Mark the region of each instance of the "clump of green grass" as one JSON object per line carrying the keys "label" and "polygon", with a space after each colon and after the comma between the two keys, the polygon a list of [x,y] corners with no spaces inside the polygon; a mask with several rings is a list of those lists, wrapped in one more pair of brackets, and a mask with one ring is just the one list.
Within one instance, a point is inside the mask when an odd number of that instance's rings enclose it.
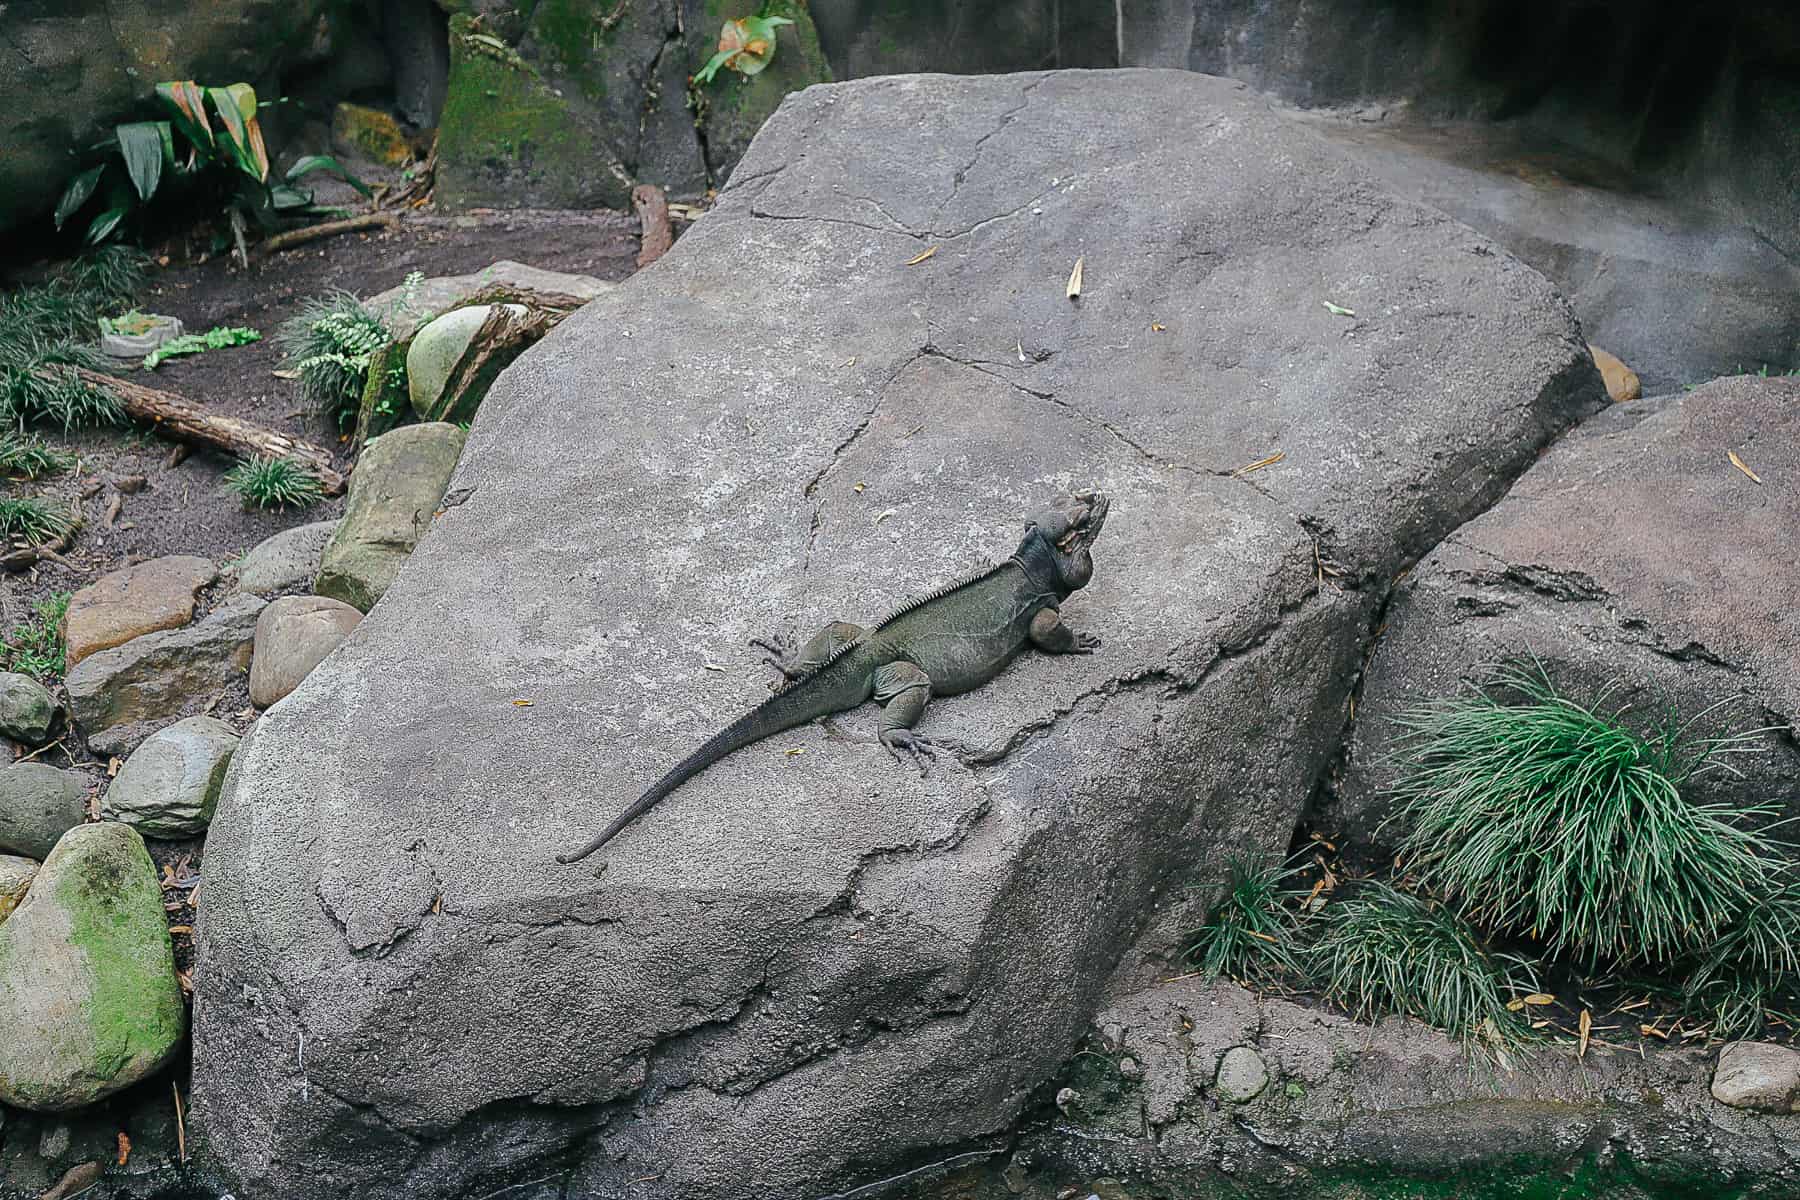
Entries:
{"label": "clump of green grass", "polygon": [[1486,687],[1402,714],[1403,735],[1396,753],[1403,779],[1394,792],[1394,818],[1406,828],[1401,855],[1426,889],[1443,894],[1466,916],[1492,932],[1536,939],[1552,954],[1589,962],[1670,962],[1705,946],[1735,919],[1781,859],[1769,837],[1740,823],[1773,817],[1772,808],[1733,809],[1684,796],[1681,786],[1742,746],[1744,737],[1703,736],[1668,714],[1646,735],[1624,725],[1621,710],[1602,712],[1607,696],[1586,707],[1558,692],[1541,668],[1512,665],[1496,670]]}
{"label": "clump of green grass", "polygon": [[1800,983],[1800,876],[1789,870],[1748,901],[1734,920],[1721,931],[1697,962],[1685,985],[1683,998],[1690,1009],[1705,1013],[1712,1020],[1712,1035],[1721,1038],[1753,1037],[1762,1032],[1768,1012],[1778,1012],[1792,1024],[1800,1023],[1794,1011]]}
{"label": "clump of green grass", "polygon": [[45,683],[52,683],[64,676],[66,647],[62,630],[71,594],[67,591],[54,593],[34,605],[35,619],[26,624],[15,626],[0,643],[0,669],[32,676]]}
{"label": "clump of green grass", "polygon": [[124,307],[142,280],[143,255],[136,251],[117,246],[99,249],[70,264],[45,282],[0,295],[0,426],[22,427],[29,422],[54,423],[66,430],[82,425],[123,422],[124,414],[116,398],[82,381],[71,368],[107,369],[110,362],[86,344],[96,337],[99,316],[105,311]]}
{"label": "clump of green grass", "polygon": [[373,356],[394,339],[384,324],[350,292],[338,290],[311,299],[277,329],[276,339],[298,372],[302,396],[309,403],[336,417],[341,428],[354,420]]}
{"label": "clump of green grass", "polygon": [[73,528],[73,518],[66,512],[36,497],[0,497],[0,540],[18,540],[30,545],[38,545],[56,540]]}
{"label": "clump of green grass", "polygon": [[1319,915],[1317,939],[1305,950],[1305,965],[1313,981],[1330,998],[1364,1020],[1392,1012],[1412,1016],[1462,1038],[1499,1050],[1528,1041],[1529,1026],[1507,1007],[1514,993],[1534,991],[1530,969],[1520,958],[1489,952],[1466,921],[1444,906],[1384,884],[1367,881],[1347,897],[1330,902]]}
{"label": "clump of green grass", "polygon": [[1299,932],[1291,880],[1299,873],[1299,867],[1279,864],[1259,865],[1249,858],[1235,857],[1228,861],[1225,894],[1208,913],[1206,923],[1197,930],[1188,952],[1190,960],[1208,979],[1222,977],[1242,981],[1265,980],[1282,976],[1297,977],[1303,973],[1299,956]]}
{"label": "clump of green grass", "polygon": [[0,474],[25,479],[36,479],[68,470],[74,466],[76,456],[54,448],[34,437],[25,437],[0,429]]}
{"label": "clump of green grass", "polygon": [[266,509],[309,506],[322,498],[323,488],[320,479],[300,463],[287,457],[258,457],[242,461],[225,475],[225,485],[240,497],[246,506]]}

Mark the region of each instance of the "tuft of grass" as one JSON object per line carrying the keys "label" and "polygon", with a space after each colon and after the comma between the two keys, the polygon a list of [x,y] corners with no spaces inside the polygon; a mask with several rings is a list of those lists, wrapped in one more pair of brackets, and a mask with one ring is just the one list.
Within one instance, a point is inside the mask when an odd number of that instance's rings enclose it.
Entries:
{"label": "tuft of grass", "polygon": [[1590,963],[1669,962],[1704,947],[1735,918],[1781,860],[1775,842],[1738,822],[1773,818],[1772,806],[1744,810],[1699,802],[1682,793],[1682,785],[1704,770],[1717,767],[1751,735],[1702,736],[1669,713],[1646,735],[1621,723],[1622,710],[1601,712],[1611,688],[1589,707],[1559,693],[1541,667],[1513,664],[1497,668],[1483,688],[1401,714],[1403,734],[1395,754],[1403,778],[1393,793],[1395,819],[1406,826],[1401,855],[1427,889],[1445,895],[1463,914],[1493,932],[1539,939],[1550,953]]}
{"label": "tuft of grass", "polygon": [[300,463],[287,457],[275,458],[258,457],[241,462],[225,475],[225,485],[239,496],[247,507],[269,508],[306,507],[322,499],[323,491],[320,479]]}
{"label": "tuft of grass", "polygon": [[304,400],[337,418],[340,428],[354,421],[373,356],[394,339],[384,324],[350,292],[337,290],[313,298],[278,328],[275,337],[288,358],[294,361]]}
{"label": "tuft of grass", "polygon": [[1768,1013],[1775,1012],[1792,1024],[1800,1024],[1796,1000],[1800,992],[1800,876],[1789,870],[1770,882],[1762,892],[1750,898],[1734,920],[1719,933],[1691,973],[1682,994],[1688,1009],[1702,1013],[1711,1018],[1713,1036],[1724,1039],[1754,1037],[1762,1032]]}
{"label": "tuft of grass", "polygon": [[0,474],[25,479],[35,479],[69,470],[76,464],[75,456],[52,447],[38,438],[21,436],[0,429]]}
{"label": "tuft of grass", "polygon": [[115,398],[80,381],[69,368],[77,366],[104,371],[112,364],[86,344],[94,339],[102,311],[124,307],[142,281],[143,254],[123,247],[106,247],[79,258],[45,282],[0,295],[0,426],[24,427],[29,422],[55,423],[66,431],[81,425],[122,423],[125,414]]}
{"label": "tuft of grass", "polygon": [[65,643],[62,630],[71,594],[67,591],[54,593],[34,605],[35,619],[26,624],[15,626],[0,643],[0,669],[32,676],[47,684],[60,680],[65,672]]}
{"label": "tuft of grass", "polygon": [[1367,881],[1349,896],[1329,903],[1319,916],[1317,940],[1305,951],[1305,964],[1313,981],[1332,999],[1364,1021],[1391,1012],[1415,1017],[1459,1037],[1501,1051],[1529,1040],[1529,1027],[1506,1006],[1513,994],[1535,989],[1530,968],[1520,958],[1489,952],[1466,921],[1448,908],[1384,884]]}
{"label": "tuft of grass", "polygon": [[1279,864],[1259,865],[1244,856],[1229,859],[1224,894],[1208,913],[1206,923],[1197,930],[1188,951],[1189,958],[1206,977],[1249,981],[1301,976],[1298,924],[1291,881],[1301,868]]}
{"label": "tuft of grass", "polygon": [[0,540],[17,540],[33,546],[55,540],[73,528],[73,519],[69,514],[38,498],[32,497],[0,497]]}

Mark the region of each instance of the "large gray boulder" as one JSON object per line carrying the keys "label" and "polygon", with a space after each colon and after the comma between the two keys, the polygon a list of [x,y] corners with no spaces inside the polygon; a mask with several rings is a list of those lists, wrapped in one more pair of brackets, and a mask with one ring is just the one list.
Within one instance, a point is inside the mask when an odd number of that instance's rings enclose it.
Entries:
{"label": "large gray boulder", "polygon": [[[1390,809],[1385,796],[1399,777],[1392,756],[1402,711],[1481,681],[1492,663],[1534,656],[1563,690],[1586,702],[1614,684],[1608,707],[1630,704],[1627,721],[1648,732],[1671,710],[1697,721],[1695,733],[1793,727],[1800,718],[1800,560],[1793,545],[1800,514],[1800,380],[1735,376],[1682,394],[1614,406],[1558,443],[1492,510],[1447,538],[1398,588],[1366,677],[1346,767],[1328,819],[1338,832],[1361,840],[1396,839],[1405,831],[1397,826],[1378,832]],[[1696,776],[1697,792],[1744,806],[1773,802],[1800,816],[1800,757],[1790,736],[1771,731],[1728,761],[1734,769]]]}
{"label": "large gray boulder", "polygon": [[[253,729],[236,754],[209,838],[198,952],[194,1100],[212,1148],[242,1198],[323,1187],[370,1196],[480,1195],[517,1180],[559,1174],[571,1193],[700,1198],[824,1193],[1007,1125],[1071,1049],[1120,955],[1160,900],[1235,847],[1276,850],[1335,752],[1352,677],[1386,579],[1500,494],[1553,432],[1603,401],[1571,315],[1542,278],[1438,213],[1391,198],[1339,154],[1224,81],[1171,71],[971,78],[895,76],[790,96],[718,203],[642,281],[596,299],[508,369],[489,396],[437,522],[356,635]],[[873,743],[871,710],[741,750],[674,795],[593,861],[555,863],[682,755],[769,692],[749,636],[863,617],[1013,551],[1024,514],[1069,486],[1100,486],[1116,497],[1094,581],[1067,609],[1106,643],[1090,658],[1026,655],[978,693],[932,703],[922,732],[957,748],[927,779],[899,769]],[[1072,303],[1064,283],[1083,254],[1086,290]],[[1170,949],[1153,927],[1137,959]]]}

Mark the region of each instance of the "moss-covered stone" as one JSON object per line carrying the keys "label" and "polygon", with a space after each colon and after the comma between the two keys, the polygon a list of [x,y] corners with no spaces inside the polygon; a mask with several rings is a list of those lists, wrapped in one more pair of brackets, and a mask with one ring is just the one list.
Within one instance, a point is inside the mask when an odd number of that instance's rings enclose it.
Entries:
{"label": "moss-covered stone", "polygon": [[451,17],[449,89],[439,131],[436,198],[448,208],[465,208],[481,205],[570,208],[626,206],[633,181],[620,163],[597,121],[577,107],[502,39],[484,32],[468,16]]}
{"label": "moss-covered stone", "polygon": [[108,822],[77,827],[65,835],[47,858],[22,903],[0,927],[0,1057],[0,1102],[36,1111],[57,1111],[84,1106],[142,1079],[166,1063],[180,1044],[186,1028],[186,1009],[176,977],[156,871],[140,836],[126,825]]}
{"label": "moss-covered stone", "polygon": [[337,104],[333,114],[333,138],[338,145],[359,152],[377,162],[393,166],[403,166],[413,159],[413,148],[395,117],[385,111],[347,102]]}
{"label": "moss-covered stone", "polygon": [[360,447],[398,425],[407,417],[408,383],[405,366],[406,346],[398,343],[391,343],[371,356],[363,393],[359,405],[354,437],[356,446]]}

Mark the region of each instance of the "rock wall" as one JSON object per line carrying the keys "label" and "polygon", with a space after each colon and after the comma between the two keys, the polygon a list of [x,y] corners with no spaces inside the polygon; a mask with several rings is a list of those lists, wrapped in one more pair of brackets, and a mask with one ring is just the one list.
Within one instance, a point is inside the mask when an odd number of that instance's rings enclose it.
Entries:
{"label": "rock wall", "polygon": [[[1541,277],[1441,214],[1394,198],[1336,151],[1227,81],[1177,71],[898,77],[807,89],[781,105],[710,212],[657,264],[589,304],[509,368],[486,399],[445,508],[379,604],[238,749],[209,840],[196,976],[195,1107],[237,1196],[281,1196],[304,1184],[372,1196],[475,1195],[548,1174],[576,1192],[681,1197],[819,1194],[1007,1127],[1071,1050],[1127,944],[1140,965],[1170,951],[1177,899],[1232,847],[1278,850],[1336,750],[1351,680],[1387,579],[1497,497],[1558,429],[1602,404],[1599,380],[1565,306]],[[1095,579],[1065,610],[1105,644],[1090,658],[1027,655],[975,694],[933,702],[921,731],[951,748],[928,779],[897,769],[869,740],[867,711],[768,740],[719,763],[579,867],[554,863],[683,753],[768,692],[749,637],[873,614],[1013,550],[1023,514],[1077,485],[1115,496]],[[1086,283],[1074,301],[1065,286],[1079,255]]]}

